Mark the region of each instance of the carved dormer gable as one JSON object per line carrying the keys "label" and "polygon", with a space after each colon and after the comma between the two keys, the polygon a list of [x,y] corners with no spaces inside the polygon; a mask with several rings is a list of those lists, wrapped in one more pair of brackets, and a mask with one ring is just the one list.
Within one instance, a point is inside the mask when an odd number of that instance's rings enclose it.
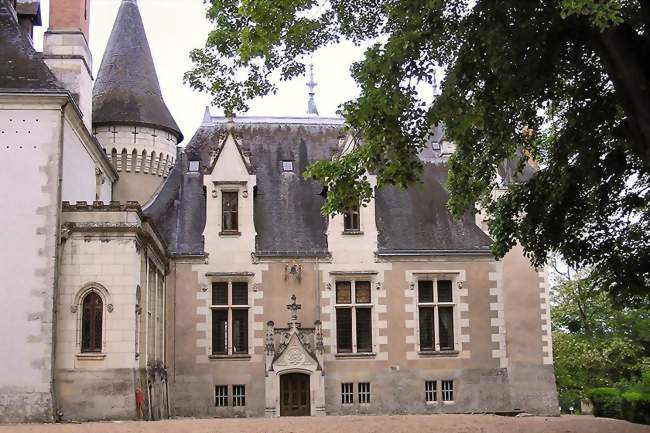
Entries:
{"label": "carved dormer gable", "polygon": [[[241,263],[250,259],[250,255],[255,249],[255,239],[256,233],[254,221],[253,193],[255,189],[257,179],[247,156],[244,152],[235,134],[234,127],[229,124],[219,146],[212,156],[203,178],[204,187],[208,194],[206,204],[206,223],[203,234],[205,241],[205,251],[213,257],[220,256],[219,264],[230,266],[234,263]],[[229,255],[222,255],[220,251],[230,251]]]}
{"label": "carved dormer gable", "polygon": [[221,179],[237,180],[233,178],[238,176],[241,178],[253,174],[253,169],[249,159],[242,149],[240,144],[232,130],[228,130],[225,135],[221,144],[213,156],[206,174],[216,176]]}
{"label": "carved dormer gable", "polygon": [[[337,214],[330,217],[327,232],[329,250],[332,255],[334,262],[349,260],[350,255],[354,255],[354,261],[361,263],[375,263],[374,253],[377,249],[377,240],[378,234],[375,215],[375,202],[373,197],[369,202],[352,208],[344,214]],[[334,159],[340,158],[351,152],[360,145],[359,138],[352,130],[340,138],[338,151]],[[374,190],[377,184],[376,175],[366,172],[365,176]]]}

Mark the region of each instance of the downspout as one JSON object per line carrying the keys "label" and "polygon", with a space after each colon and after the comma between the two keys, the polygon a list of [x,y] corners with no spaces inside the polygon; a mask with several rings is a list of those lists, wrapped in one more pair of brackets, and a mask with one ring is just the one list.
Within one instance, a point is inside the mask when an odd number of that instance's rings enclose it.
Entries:
{"label": "downspout", "polygon": [[321,319],[321,302],[320,285],[321,283],[319,265],[319,257],[316,257],[316,320],[320,321]]}
{"label": "downspout", "polygon": [[61,245],[62,239],[61,232],[62,210],[62,192],[63,170],[64,135],[65,119],[65,110],[69,103],[69,99],[60,107],[60,126],[58,148],[57,184],[56,201],[57,208],[56,219],[55,268],[53,287],[52,324],[51,367],[51,384],[50,388],[51,392],[52,409],[53,421],[58,421],[60,416],[60,409],[58,403],[56,387],[56,363],[57,329],[57,308],[59,288],[59,281],[61,262]]}

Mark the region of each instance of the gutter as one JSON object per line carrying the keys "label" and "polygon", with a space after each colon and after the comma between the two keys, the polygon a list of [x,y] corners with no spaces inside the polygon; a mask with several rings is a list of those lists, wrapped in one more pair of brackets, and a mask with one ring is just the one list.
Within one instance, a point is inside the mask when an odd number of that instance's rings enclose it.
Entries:
{"label": "gutter", "polygon": [[463,256],[486,255],[492,256],[492,251],[488,248],[483,248],[479,249],[470,249],[448,250],[379,250],[374,253],[378,257],[405,256]]}
{"label": "gutter", "polygon": [[57,186],[56,201],[57,208],[56,221],[55,268],[53,287],[52,321],[51,382],[51,394],[53,421],[59,421],[59,408],[57,396],[56,371],[57,316],[57,308],[59,293],[59,278],[61,266],[62,232],[61,234],[62,208],[62,192],[63,170],[64,135],[65,125],[65,111],[69,103],[68,99],[60,108],[61,113],[58,149]]}

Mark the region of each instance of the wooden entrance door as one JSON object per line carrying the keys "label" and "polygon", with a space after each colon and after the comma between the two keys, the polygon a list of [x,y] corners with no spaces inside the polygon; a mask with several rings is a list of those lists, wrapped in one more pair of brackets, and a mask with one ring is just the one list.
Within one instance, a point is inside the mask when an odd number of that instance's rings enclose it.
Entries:
{"label": "wooden entrance door", "polygon": [[310,392],[309,375],[298,373],[289,373],[280,376],[280,393],[281,399],[280,416],[310,416]]}

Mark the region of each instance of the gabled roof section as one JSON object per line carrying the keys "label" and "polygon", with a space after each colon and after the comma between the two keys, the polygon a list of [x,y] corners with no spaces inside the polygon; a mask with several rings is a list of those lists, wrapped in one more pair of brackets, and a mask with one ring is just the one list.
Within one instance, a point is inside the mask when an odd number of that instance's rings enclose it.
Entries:
{"label": "gabled roof section", "polygon": [[17,92],[39,92],[54,93],[67,92],[58,81],[31,44],[28,37],[21,29],[9,0],[0,0],[0,91]]}
{"label": "gabled roof section", "polygon": [[183,136],[163,99],[152,56],[138,6],[135,0],[123,0],[117,15],[96,80],[93,91],[93,125],[113,123],[136,124],[161,128],[175,134],[180,142]]}

